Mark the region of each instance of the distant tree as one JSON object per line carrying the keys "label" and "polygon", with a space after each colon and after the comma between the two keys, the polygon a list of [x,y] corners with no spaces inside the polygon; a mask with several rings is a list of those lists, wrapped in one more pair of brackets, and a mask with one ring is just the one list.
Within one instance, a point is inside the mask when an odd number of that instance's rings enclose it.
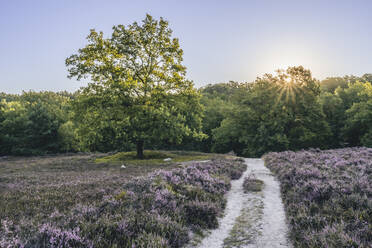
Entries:
{"label": "distant tree", "polygon": [[226,118],[228,113],[232,111],[233,105],[230,101],[226,101],[220,98],[216,97],[207,97],[203,95],[201,102],[204,107],[204,117],[202,123],[202,129],[204,133],[208,135],[208,138],[203,140],[201,145],[201,149],[205,152],[210,152],[212,148],[213,143],[212,136],[212,130],[219,127],[222,121]]}
{"label": "distant tree", "polygon": [[364,74],[362,77],[348,76],[341,78],[329,78],[333,80],[338,79],[341,83],[333,85],[334,90],[328,90],[323,86],[327,85],[327,82],[322,81],[322,92],[320,96],[319,101],[326,116],[326,119],[330,126],[333,137],[328,140],[331,147],[355,146],[366,145],[370,146],[369,138],[371,137],[369,126],[372,126],[370,120],[371,110],[368,102],[372,97],[370,84],[367,80],[372,79],[372,74]]}
{"label": "distant tree", "polygon": [[311,75],[311,72],[301,67],[291,67],[284,71],[278,71],[277,75],[266,74],[264,77],[258,79],[250,86],[247,94],[243,95],[238,105],[225,120],[223,120],[221,126],[213,131],[213,135],[217,144],[233,144],[238,147],[237,152],[247,156],[259,156],[268,151],[279,151],[289,149],[293,150],[310,147],[323,147],[327,138],[330,133],[329,127],[325,120],[325,116],[317,99],[320,93],[319,84]]}
{"label": "distant tree", "polygon": [[203,97],[212,98],[217,98],[227,102],[236,102],[236,101],[241,93],[242,94],[246,93],[251,84],[247,83],[241,83],[233,81],[231,81],[227,83],[209,84],[205,86],[200,89],[203,96]]}
{"label": "distant tree", "polygon": [[321,90],[324,92],[334,93],[334,92],[338,87],[342,88],[346,88],[348,85],[349,81],[347,78],[343,77],[330,77],[325,79],[320,82]]}
{"label": "distant tree", "polygon": [[9,94],[2,92],[0,92],[0,103],[2,100],[6,100],[8,102],[12,101],[16,101],[19,100],[20,96],[17,94]]}
{"label": "distant tree", "polygon": [[59,151],[64,152],[76,151],[80,150],[79,138],[77,134],[76,133],[76,127],[74,123],[70,120],[68,120],[68,121],[60,125],[57,131],[59,144]]}
{"label": "distant tree", "polygon": [[0,154],[5,155],[16,154],[15,150],[19,150],[19,147],[23,147],[25,142],[25,138],[24,131],[26,129],[27,121],[26,111],[24,106],[19,102],[7,102],[3,99],[1,109],[2,120],[0,124],[1,143],[0,144]]}
{"label": "distant tree", "polygon": [[364,83],[368,82],[372,82],[372,74],[365,74],[361,77],[353,76],[353,75],[341,77],[329,77],[325,79],[320,82],[321,90],[324,92],[334,93],[337,88],[345,89],[349,87],[351,85],[358,82]]}
{"label": "distant tree", "polygon": [[341,98],[342,102],[342,106],[345,111],[351,107],[354,103],[358,103],[362,100],[361,95],[361,94],[365,89],[364,82],[358,81],[353,83],[349,83],[346,88],[340,88],[340,87],[335,90],[335,94]]}
{"label": "distant tree", "polygon": [[361,77],[361,81],[366,82],[370,82],[371,84],[372,80],[372,74],[371,73],[367,73],[365,74]]}
{"label": "distant tree", "polygon": [[358,97],[354,101],[352,105],[346,112],[346,118],[345,125],[343,129],[344,133],[343,134],[345,140],[349,145],[354,146],[358,146],[362,145],[365,146],[372,147],[372,87],[371,83],[361,83],[354,85],[350,88],[350,92],[354,93],[358,90],[358,94],[354,97]]}
{"label": "distant tree", "polygon": [[61,141],[61,137],[58,132],[61,125],[68,121],[68,116],[69,98],[64,97],[52,92],[23,92],[23,94],[17,97],[17,101],[9,101],[3,100],[1,104],[0,119],[0,154],[5,155],[28,155],[48,153],[55,153],[66,150],[62,149]]}
{"label": "distant tree", "polygon": [[332,136],[327,142],[328,145],[333,148],[342,147],[344,142],[342,135],[342,129],[344,125],[345,119],[345,111],[342,100],[338,94],[327,92],[322,92],[319,98],[319,101],[322,107],[323,113],[325,114],[327,123],[329,124],[331,130]]}
{"label": "distant tree", "polygon": [[185,78],[186,67],[182,65],[183,52],[179,45],[178,39],[172,37],[172,31],[164,19],[155,20],[148,14],[141,25],[136,22],[127,26],[122,25],[114,26],[111,38],[104,38],[102,32],[91,31],[88,37],[89,45],[79,50],[78,54],[73,55],[66,59],[66,63],[69,73],[69,77],[75,77],[79,80],[84,77],[89,77],[93,83],[82,89],[75,103],[75,117],[80,123],[79,131],[81,136],[90,139],[98,135],[95,125],[111,132],[115,138],[135,143],[138,157],[143,158],[144,143],[160,140],[177,143],[181,142],[185,136],[204,137],[200,130],[201,126],[202,108],[199,102],[200,94],[193,88],[193,83]]}
{"label": "distant tree", "polygon": [[216,152],[228,150],[231,151],[235,145],[232,144],[226,145],[215,143],[212,138],[213,134],[213,130],[219,127],[224,119],[232,112],[240,97],[242,95],[246,94],[249,84],[245,83],[240,83],[231,81],[227,83],[222,83],[211,85],[211,84],[201,88],[200,91],[202,95],[201,103],[204,107],[204,115],[202,123],[202,129],[204,133],[208,135],[208,138],[203,140],[200,145],[202,151],[207,152],[214,151]]}

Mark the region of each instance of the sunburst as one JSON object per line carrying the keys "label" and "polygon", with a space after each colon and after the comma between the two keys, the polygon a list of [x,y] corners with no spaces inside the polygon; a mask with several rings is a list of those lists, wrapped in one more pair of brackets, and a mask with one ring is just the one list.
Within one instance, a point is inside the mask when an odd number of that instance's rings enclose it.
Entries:
{"label": "sunburst", "polygon": [[296,95],[300,92],[300,88],[296,82],[292,77],[283,75],[278,78],[276,84],[278,95],[276,99],[276,104],[277,104],[282,100],[284,99],[285,103],[294,103],[296,99]]}

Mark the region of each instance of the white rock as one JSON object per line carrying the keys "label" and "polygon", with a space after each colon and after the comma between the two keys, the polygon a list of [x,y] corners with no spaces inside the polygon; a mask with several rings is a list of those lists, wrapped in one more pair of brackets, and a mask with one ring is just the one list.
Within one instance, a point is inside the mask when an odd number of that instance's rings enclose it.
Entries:
{"label": "white rock", "polygon": [[126,166],[125,165],[121,165],[121,168],[126,168]]}
{"label": "white rock", "polygon": [[173,159],[169,158],[166,158],[162,161],[171,161]]}

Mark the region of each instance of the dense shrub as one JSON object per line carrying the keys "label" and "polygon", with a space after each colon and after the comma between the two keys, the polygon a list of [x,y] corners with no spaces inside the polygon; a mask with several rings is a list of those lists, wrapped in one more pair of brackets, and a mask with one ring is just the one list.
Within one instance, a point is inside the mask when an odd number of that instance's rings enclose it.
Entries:
{"label": "dense shrub", "polygon": [[292,238],[296,247],[371,247],[372,243],[372,153],[372,149],[366,148],[349,148],[343,149],[320,151],[322,150],[313,150],[297,152],[268,153],[265,157],[265,163],[272,171],[276,173],[281,183],[282,194],[292,231]]}
{"label": "dense shrub", "polygon": [[219,211],[218,207],[215,204],[208,202],[193,201],[186,204],[185,204],[184,208],[186,219],[188,224],[192,225],[196,225],[205,228],[216,228],[218,227],[218,223],[217,219]]}

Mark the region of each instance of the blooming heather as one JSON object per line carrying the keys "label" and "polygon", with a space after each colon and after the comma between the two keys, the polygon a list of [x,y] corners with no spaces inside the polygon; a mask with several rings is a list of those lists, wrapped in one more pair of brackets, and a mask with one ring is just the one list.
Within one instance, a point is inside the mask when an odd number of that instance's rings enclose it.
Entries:
{"label": "blooming heather", "polygon": [[[0,230],[0,237],[6,234],[5,238],[0,238],[1,247],[49,247],[54,248],[85,247],[155,247],[181,247],[188,243],[190,233],[204,229],[218,227],[217,217],[221,215],[226,203],[224,195],[230,188],[230,180],[240,178],[247,165],[237,160],[213,160],[206,163],[194,163],[184,168],[179,168],[166,171],[157,171],[148,175],[127,180],[115,188],[108,188],[102,187],[90,192],[93,200],[84,204],[80,202],[70,207],[68,211],[63,211],[54,210],[47,214],[28,219],[27,223],[16,225],[7,220]],[[81,184],[75,182],[71,187],[79,186]],[[66,182],[62,187],[69,189]],[[120,177],[113,180],[120,181]],[[78,191],[75,197],[79,197]],[[15,228],[18,232],[12,232]],[[89,184],[83,187],[88,188]]]}
{"label": "blooming heather", "polygon": [[265,164],[276,174],[280,181],[282,194],[292,231],[292,238],[296,247],[372,247],[372,148],[346,148],[344,149],[328,150],[322,151],[318,149],[307,150],[309,151],[270,153],[265,156]]}

